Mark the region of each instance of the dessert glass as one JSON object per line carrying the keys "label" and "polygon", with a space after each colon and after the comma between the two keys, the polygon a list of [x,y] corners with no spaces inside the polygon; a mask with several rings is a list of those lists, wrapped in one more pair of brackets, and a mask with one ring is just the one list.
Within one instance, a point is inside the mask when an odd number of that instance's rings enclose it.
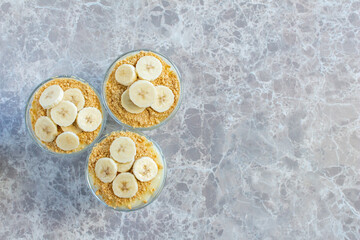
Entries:
{"label": "dessert glass", "polygon": [[[39,147],[52,154],[57,155],[72,155],[79,154],[86,151],[90,147],[95,143],[97,139],[99,139],[102,133],[105,128],[107,117],[107,113],[102,102],[102,98],[96,89],[90,84],[86,81],[80,78],[72,76],[64,75],[52,77],[44,81],[37,85],[30,95],[25,110],[25,121],[27,129],[30,135],[34,141]],[[32,127],[30,110],[34,99],[34,97],[38,90],[45,84],[51,81],[58,79],[62,79],[64,78],[73,79],[89,86],[95,93],[101,105],[102,119],[101,127],[99,132],[95,139],[91,143],[87,145],[82,149],[78,151],[67,153],[55,152],[51,150],[43,143],[41,141],[35,134],[33,127]]]}
{"label": "dessert glass", "polygon": [[[147,199],[146,203],[140,200],[136,200],[135,204],[131,205],[131,210],[125,206],[119,207],[113,207],[106,204],[101,195],[97,195],[96,193],[98,189],[94,184],[93,178],[90,174],[88,169],[89,167],[89,162],[92,151],[89,152],[86,163],[85,170],[85,174],[88,185],[93,196],[104,205],[116,211],[125,212],[129,212],[138,210],[143,208],[147,206],[153,202],[158,198],[164,187],[166,181],[167,171],[167,167],[165,158],[158,144],[153,140],[139,131],[131,130],[126,130],[124,131],[132,132],[144,137],[153,144],[153,148],[157,153],[160,159],[160,161],[163,167],[157,174],[161,174],[159,179],[156,181],[160,181],[158,186],[153,193],[147,193],[146,196],[152,195]],[[96,141],[94,147],[108,137],[112,133],[109,133]]]}
{"label": "dessert glass", "polygon": [[[102,86],[102,94],[103,102],[107,111],[114,120],[119,124],[129,129],[142,130],[142,131],[147,130],[152,130],[164,125],[171,119],[173,118],[179,109],[180,105],[181,105],[183,93],[184,89],[180,72],[176,66],[170,59],[163,55],[155,51],[147,49],[139,49],[137,50],[129,51],[119,56],[110,66],[106,72],[104,80]],[[110,108],[107,101],[106,96],[106,85],[109,77],[117,63],[118,62],[130,56],[140,53],[141,51],[150,52],[155,54],[162,58],[167,64],[171,67],[170,70],[174,71],[177,76],[179,82],[180,88],[179,98],[177,103],[173,111],[163,120],[158,124],[147,127],[134,127],[121,121],[119,118],[117,118]]]}

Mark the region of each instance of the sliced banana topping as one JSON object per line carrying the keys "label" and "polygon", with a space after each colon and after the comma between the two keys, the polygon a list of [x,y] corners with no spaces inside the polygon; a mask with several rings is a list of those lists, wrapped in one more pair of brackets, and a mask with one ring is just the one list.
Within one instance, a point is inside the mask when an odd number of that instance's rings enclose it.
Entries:
{"label": "sliced banana topping", "polygon": [[75,134],[72,132],[62,132],[56,139],[56,143],[59,148],[66,151],[76,149],[79,145],[79,137]]}
{"label": "sliced banana topping", "polygon": [[57,125],[62,126],[68,126],[72,124],[75,121],[77,113],[77,109],[75,105],[72,102],[68,101],[63,101],[57,105],[53,108],[51,110],[50,115],[51,113],[51,118]]}
{"label": "sliced banana topping", "polygon": [[136,67],[136,71],[139,77],[139,78],[150,81],[154,80],[159,77],[162,71],[162,65],[160,61],[156,58],[152,56],[145,56],[140,58],[137,62]]}
{"label": "sliced banana topping", "polygon": [[45,109],[47,109],[51,108],[55,106],[62,101],[64,94],[63,90],[62,89],[59,85],[54,85],[47,87],[42,93],[39,100],[40,105]]}
{"label": "sliced banana topping", "polygon": [[64,94],[63,100],[66,100],[72,102],[77,107],[77,111],[79,111],[84,108],[85,103],[85,99],[83,94],[80,89],[76,88],[72,88],[65,91]]}
{"label": "sliced banana topping", "polygon": [[133,165],[135,159],[132,159],[134,160],[127,163],[120,163],[116,162],[117,167],[117,171],[120,172],[126,172],[130,170]]}
{"label": "sliced banana topping", "polygon": [[91,132],[96,130],[100,125],[102,121],[102,115],[100,111],[96,108],[92,107],[86,107],[88,108],[84,108],[78,113],[77,120],[77,124],[79,128],[86,132]]}
{"label": "sliced banana topping", "polygon": [[147,81],[143,80],[138,80],[130,86],[129,91],[129,96],[132,102],[136,105],[141,108],[145,108],[150,106],[154,103],[156,95],[156,93],[155,86],[151,83]]}
{"label": "sliced banana topping", "polygon": [[58,134],[56,125],[53,122],[50,118],[45,116],[40,116],[42,117],[38,118],[35,124],[35,133],[38,138],[42,141],[47,142],[52,142]]}
{"label": "sliced banana topping", "polygon": [[164,112],[166,111],[173,105],[174,101],[174,95],[173,93],[168,87],[159,85],[155,87],[156,91],[156,97],[154,102],[151,106],[155,111],[160,112]]}
{"label": "sliced banana topping", "polygon": [[115,139],[110,146],[110,154],[112,158],[116,161],[120,163],[127,163],[133,161],[136,154],[136,146],[134,142],[131,138],[127,137],[120,137],[116,139]]}
{"label": "sliced banana topping", "polygon": [[96,175],[102,182],[107,183],[113,181],[116,176],[117,172],[117,166],[115,162],[110,158],[101,158],[96,162],[95,169],[95,173]]}
{"label": "sliced banana topping", "polygon": [[115,72],[115,77],[116,81],[125,86],[129,86],[137,79],[137,75],[135,69],[135,67],[129,64],[122,64],[124,65],[120,65]]}
{"label": "sliced banana topping", "polygon": [[65,132],[72,132],[76,134],[78,134],[82,132],[82,131],[77,125],[75,121],[73,124],[66,127],[61,127],[61,129]]}
{"label": "sliced banana topping", "polygon": [[151,180],[157,175],[158,171],[158,167],[154,160],[149,157],[143,157],[137,160],[136,160],[133,166],[133,172],[137,179],[142,182],[146,182]]}
{"label": "sliced banana topping", "polygon": [[133,174],[127,172],[125,173],[120,173],[114,180],[112,184],[112,188],[115,195],[121,198],[130,198],[136,195],[136,194],[138,190],[138,185],[136,180]]}
{"label": "sliced banana topping", "polygon": [[131,100],[129,94],[129,90],[127,89],[128,90],[124,91],[121,97],[121,102],[122,108],[123,106],[125,110],[131,113],[137,114],[143,112],[145,108],[141,108],[134,104]]}

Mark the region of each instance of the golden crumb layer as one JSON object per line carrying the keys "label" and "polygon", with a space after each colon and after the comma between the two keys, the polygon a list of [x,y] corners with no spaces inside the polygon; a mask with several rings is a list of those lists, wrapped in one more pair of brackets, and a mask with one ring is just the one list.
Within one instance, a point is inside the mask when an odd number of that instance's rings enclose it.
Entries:
{"label": "golden crumb layer", "polygon": [[[94,186],[98,188],[96,192],[97,195],[100,195],[106,204],[114,208],[119,207],[126,207],[131,209],[131,203],[137,200],[144,200],[145,203],[147,199],[143,199],[144,195],[150,192],[154,192],[156,190],[151,188],[151,181],[147,182],[143,182],[136,180],[138,184],[138,191],[134,197],[130,198],[120,198],[116,196],[113,192],[112,187],[112,182],[108,183],[104,183],[96,177],[95,170],[95,166],[98,159],[106,157],[110,159],[110,145],[116,138],[121,137],[129,137],[135,142],[136,146],[136,154],[135,159],[138,159],[142,157],[149,157],[153,159],[158,166],[159,170],[163,168],[162,163],[161,165],[160,157],[154,148],[152,143],[143,136],[132,132],[114,132],[109,135],[103,140],[99,143],[94,146],[91,153],[89,157],[89,163],[88,167],[89,175],[93,180]],[[132,168],[128,171],[132,173]]]}
{"label": "golden crumb layer", "polygon": [[[120,61],[118,61],[110,74],[107,81],[105,90],[106,94],[106,100],[107,104],[112,112],[120,121],[133,127],[148,127],[153,126],[161,122],[167,118],[172,112],[175,108],[178,103],[180,95],[180,83],[177,75],[171,68],[162,58],[155,54],[151,52],[146,52],[142,51],[134,55],[128,57]],[[153,56],[160,60],[162,64],[163,68],[161,75],[155,80],[151,81],[155,86],[162,85],[167,87],[172,90],[174,97],[174,102],[172,106],[166,111],[161,113],[155,111],[150,107],[146,108],[142,113],[134,114],[127,111],[122,107],[121,102],[121,95],[127,88],[126,86],[122,85],[116,81],[115,76],[115,72],[118,67],[123,64],[130,64],[135,67],[138,60],[144,56]]]}
{"label": "golden crumb layer", "polygon": [[[68,78],[58,78],[48,82],[41,86],[35,94],[30,110],[30,117],[33,130],[35,133],[35,124],[38,118],[42,116],[47,116],[47,110],[42,107],[39,102],[40,97],[43,91],[48,87],[52,85],[58,85],[65,91],[71,88],[76,88],[80,89],[83,94],[85,99],[85,103],[84,107],[94,107],[98,109],[102,112],[100,101],[95,93],[91,87],[87,84],[74,79]],[[80,143],[78,148],[70,151],[65,151],[59,148],[56,144],[56,138],[51,142],[42,142],[48,149],[54,152],[61,153],[70,153],[79,151],[85,147],[93,142],[99,133],[102,125],[101,123],[100,125],[95,131],[91,132],[82,132],[76,135],[80,138],[79,139]],[[58,135],[65,131],[63,131],[60,126],[57,126],[58,130]]]}

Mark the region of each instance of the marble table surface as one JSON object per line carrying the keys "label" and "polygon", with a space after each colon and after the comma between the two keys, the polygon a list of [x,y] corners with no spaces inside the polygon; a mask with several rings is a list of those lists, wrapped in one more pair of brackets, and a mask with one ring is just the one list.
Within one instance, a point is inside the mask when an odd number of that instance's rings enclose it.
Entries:
{"label": "marble table surface", "polygon": [[[287,0],[281,1],[150,1],[71,0],[67,1],[41,0],[34,1],[2,0],[0,6],[0,239],[275,239],[360,239],[360,1],[325,1]],[[107,68],[120,53],[139,48],[149,48],[167,55],[181,70],[185,87],[184,101],[177,115],[165,126],[147,133],[159,143],[163,150],[169,167],[166,185],[160,197],[150,207],[131,213],[119,213],[104,207],[91,195],[85,180],[85,164],[87,153],[74,157],[56,157],[41,150],[32,140],[27,132],[24,121],[24,109],[29,95],[36,85],[48,77],[64,74],[74,75],[86,79],[99,90]],[[106,129],[107,133],[121,128],[109,117]]]}

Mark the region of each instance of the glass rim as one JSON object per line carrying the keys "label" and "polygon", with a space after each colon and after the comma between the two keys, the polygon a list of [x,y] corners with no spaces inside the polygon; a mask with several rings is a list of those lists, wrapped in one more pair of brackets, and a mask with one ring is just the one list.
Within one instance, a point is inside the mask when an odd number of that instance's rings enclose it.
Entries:
{"label": "glass rim", "polygon": [[90,157],[92,151],[93,150],[89,151],[86,162],[85,171],[85,176],[88,187],[93,196],[105,206],[115,211],[120,212],[131,212],[139,210],[144,208],[152,203],[158,198],[162,191],[166,183],[167,173],[167,165],[166,160],[160,147],[157,142],[143,133],[137,130],[125,129],[123,130],[115,130],[103,136],[99,139],[97,141],[93,146],[94,147],[99,143],[105,139],[110,135],[115,132],[128,131],[139,134],[140,135],[145,137],[148,141],[152,142],[155,149],[159,154],[163,165],[163,178],[159,187],[156,189],[155,194],[152,195],[147,202],[137,207],[129,209],[127,208],[112,207],[107,204],[97,195],[96,196],[96,191],[95,187],[90,181],[91,176],[90,175],[88,169]]}
{"label": "glass rim", "polygon": [[[97,90],[87,81],[81,78],[75,76],[67,75],[59,75],[57,76],[51,77],[43,81],[36,86],[29,96],[25,109],[25,124],[29,134],[36,144],[42,149],[48,152],[53,155],[60,156],[72,156],[80,154],[87,151],[101,136],[105,128],[107,119],[107,112],[102,102],[101,96]],[[76,80],[89,85],[92,90],[94,91],[97,96],[100,103],[103,118],[101,127],[99,132],[95,139],[89,144],[79,151],[69,153],[65,153],[55,152],[51,150],[42,143],[36,136],[34,131],[32,127],[30,116],[30,110],[32,105],[32,101],[34,96],[41,86],[50,81],[57,79],[61,79],[62,78],[68,78]]]}
{"label": "glass rim", "polygon": [[[184,88],[182,81],[182,77],[180,72],[178,68],[169,58],[162,54],[151,49],[141,48],[142,49],[137,49],[125,52],[115,59],[108,68],[105,74],[102,86],[102,92],[101,96],[103,100],[104,105],[109,114],[114,120],[116,122],[122,126],[130,130],[149,131],[160,127],[164,125],[170,121],[174,117],[178,111],[181,105],[183,96]],[[179,81],[180,89],[179,99],[177,104],[174,109],[164,120],[157,124],[152,126],[146,127],[134,127],[123,122],[115,116],[115,115],[111,110],[106,100],[106,95],[105,91],[108,78],[116,63],[121,60],[126,56],[131,54],[135,54],[142,51],[148,51],[160,56],[166,62],[174,69]]]}

